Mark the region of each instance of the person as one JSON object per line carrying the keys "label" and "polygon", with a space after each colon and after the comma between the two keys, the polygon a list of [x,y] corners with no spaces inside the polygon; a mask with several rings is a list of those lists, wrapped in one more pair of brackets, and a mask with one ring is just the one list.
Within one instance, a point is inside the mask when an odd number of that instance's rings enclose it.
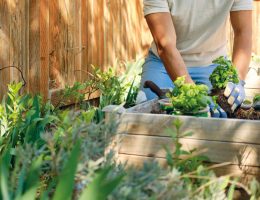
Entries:
{"label": "person", "polygon": [[[226,26],[229,18],[234,31],[234,35],[232,60],[238,71],[240,82],[237,84],[230,82],[225,90],[225,94],[228,98],[228,101],[234,111],[239,106],[240,106],[245,98],[245,89],[244,91],[245,80],[251,58],[252,40],[252,12],[253,4],[252,0],[143,0],[144,14],[148,25],[154,39],[143,67],[141,82],[141,90],[145,95],[146,100],[154,99],[156,96],[151,90],[143,87],[144,81],[150,80],[157,84],[160,88],[174,88],[173,82],[177,77],[184,76],[186,83],[197,84],[205,84],[210,88],[212,87],[210,82],[209,77],[217,65],[212,63],[213,60],[221,56],[227,57],[227,47]],[[225,112],[219,107],[214,117],[226,117]]]}

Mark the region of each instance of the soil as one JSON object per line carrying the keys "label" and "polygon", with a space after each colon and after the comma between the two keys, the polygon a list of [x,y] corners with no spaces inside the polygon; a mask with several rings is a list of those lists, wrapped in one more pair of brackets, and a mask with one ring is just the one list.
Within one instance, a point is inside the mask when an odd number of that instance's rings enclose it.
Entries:
{"label": "soil", "polygon": [[222,91],[212,91],[211,95],[218,95],[217,103],[218,103],[223,110],[227,113],[229,119],[230,118],[242,119],[255,120],[260,120],[260,111],[256,111],[254,108],[246,109],[240,108],[236,109],[234,113],[231,110],[231,108],[229,104],[228,103],[227,99],[224,95],[224,92]]}
{"label": "soil", "polygon": [[161,109],[160,109],[159,105],[158,107],[153,107],[152,111],[150,112],[153,114],[168,114],[167,111],[165,111]]}
{"label": "soil", "polygon": [[234,192],[233,200],[249,200],[250,198],[250,197],[246,192],[246,191],[240,188],[236,188]]}

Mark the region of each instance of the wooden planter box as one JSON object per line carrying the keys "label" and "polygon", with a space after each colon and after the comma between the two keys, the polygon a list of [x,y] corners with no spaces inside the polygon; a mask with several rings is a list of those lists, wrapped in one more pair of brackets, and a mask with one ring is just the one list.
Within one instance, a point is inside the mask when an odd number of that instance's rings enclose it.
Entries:
{"label": "wooden planter box", "polygon": [[[236,173],[240,176],[244,174],[249,178],[253,176],[260,177],[260,121],[256,121],[229,119],[200,118],[184,116],[176,116],[150,113],[152,109],[159,106],[157,99],[137,106],[120,113],[117,112],[117,117],[120,123],[118,133],[118,144],[116,150],[119,162],[126,162],[131,165],[140,166],[144,161],[156,159],[163,165],[165,164],[165,151],[163,147],[167,145],[174,149],[172,139],[165,132],[166,128],[174,128],[172,122],[178,117],[183,123],[181,131],[185,132],[189,131],[194,132],[192,136],[180,139],[184,149],[189,150],[196,148],[204,151],[203,155],[207,156],[210,160],[210,162],[215,164],[228,162],[230,164],[216,170],[217,174],[222,175],[230,173]],[[107,119],[110,117],[113,109],[105,109]]]}

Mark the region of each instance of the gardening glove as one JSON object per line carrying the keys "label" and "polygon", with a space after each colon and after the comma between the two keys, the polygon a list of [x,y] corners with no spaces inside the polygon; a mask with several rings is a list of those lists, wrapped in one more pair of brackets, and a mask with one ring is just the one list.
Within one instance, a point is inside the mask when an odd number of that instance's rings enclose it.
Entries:
{"label": "gardening glove", "polygon": [[140,104],[148,100],[147,99],[147,98],[145,93],[141,90],[140,90],[137,95],[136,102],[136,104]]}
{"label": "gardening glove", "polygon": [[213,98],[210,98],[210,102],[209,106],[212,119],[213,118],[227,118],[227,115],[225,111],[218,105],[216,105],[212,99]]}
{"label": "gardening glove", "polygon": [[244,90],[245,81],[241,80],[238,84],[235,84],[229,81],[224,92],[224,96],[228,98],[228,102],[231,107],[231,110],[234,112],[237,107],[240,106],[245,99],[245,88]]}

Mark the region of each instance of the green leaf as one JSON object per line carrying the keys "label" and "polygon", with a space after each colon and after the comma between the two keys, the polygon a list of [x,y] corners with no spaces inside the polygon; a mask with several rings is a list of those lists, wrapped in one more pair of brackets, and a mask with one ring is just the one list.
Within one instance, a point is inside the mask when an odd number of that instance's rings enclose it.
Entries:
{"label": "green leaf", "polygon": [[168,166],[173,167],[174,163],[174,160],[173,159],[171,149],[170,151],[169,147],[165,146],[164,148],[166,152],[166,159]]}
{"label": "green leaf", "polygon": [[229,200],[233,200],[235,190],[236,186],[236,182],[238,181],[238,178],[235,178],[233,181],[232,185],[229,187],[227,198]]}
{"label": "green leaf", "polygon": [[25,187],[25,188],[23,189],[28,190],[31,188],[35,187],[39,182],[39,178],[40,168],[42,164],[43,160],[43,155],[42,155],[37,158],[37,159],[33,161],[26,178]]}
{"label": "green leaf", "polygon": [[76,171],[79,157],[80,153],[80,142],[77,142],[77,143],[73,149],[69,158],[63,170],[62,170],[56,190],[54,194],[53,200],[67,200],[71,199],[72,194],[74,185],[74,178]]}
{"label": "green leaf", "polygon": [[222,182],[220,186],[222,190],[226,188],[228,186],[230,178],[228,177],[224,177],[226,178],[221,177]]}
{"label": "green leaf", "polygon": [[171,139],[176,139],[177,137],[177,133],[173,130],[170,128],[166,128],[164,132],[165,134],[170,136],[173,138]]}
{"label": "green leaf", "polygon": [[0,189],[0,194],[4,200],[10,200],[9,187],[9,166],[11,158],[9,151],[8,149],[2,156],[0,159]]}
{"label": "green leaf", "polygon": [[189,131],[191,132],[187,132],[180,136],[183,137],[191,137],[193,134],[193,132]]}
{"label": "green leaf", "polygon": [[96,173],[96,177],[94,179],[87,187],[83,192],[79,199],[80,200],[106,200],[107,198],[120,183],[121,181],[124,176],[123,174],[119,175],[112,179],[108,179],[108,175],[112,168],[113,167],[107,167],[100,171],[101,172]]}
{"label": "green leaf", "polygon": [[17,200],[35,200],[36,198],[36,196],[38,185],[39,184],[35,185],[26,191],[21,197],[17,198]]}

